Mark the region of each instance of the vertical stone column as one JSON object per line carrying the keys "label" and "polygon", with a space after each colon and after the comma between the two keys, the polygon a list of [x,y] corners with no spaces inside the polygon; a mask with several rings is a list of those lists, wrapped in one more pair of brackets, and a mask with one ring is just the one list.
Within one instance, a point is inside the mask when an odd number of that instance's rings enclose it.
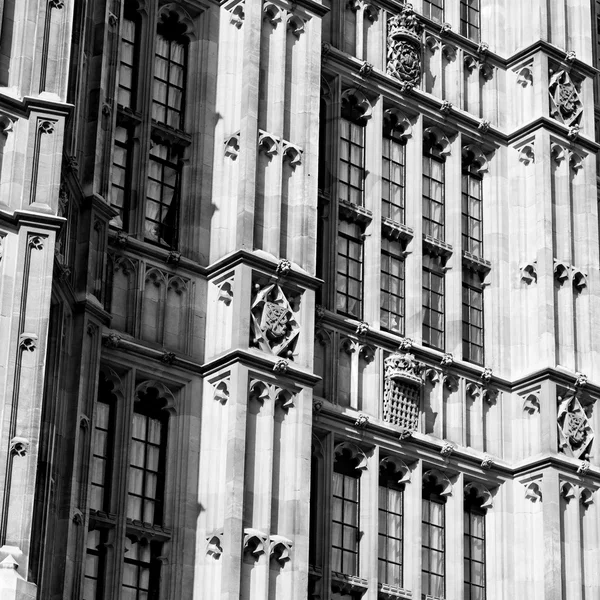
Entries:
{"label": "vertical stone column", "polygon": [[560,520],[560,484],[558,472],[552,469],[548,469],[544,472],[541,485],[542,497],[542,520],[543,544],[544,600],[562,600],[562,574]]}

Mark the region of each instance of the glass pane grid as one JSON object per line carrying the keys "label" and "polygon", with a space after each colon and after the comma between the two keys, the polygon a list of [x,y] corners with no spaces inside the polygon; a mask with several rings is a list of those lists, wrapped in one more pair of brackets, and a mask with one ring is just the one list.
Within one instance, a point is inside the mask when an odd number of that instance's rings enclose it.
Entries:
{"label": "glass pane grid", "polygon": [[422,533],[422,593],[439,597],[443,597],[445,593],[445,507],[442,501],[431,498],[423,498]]}
{"label": "glass pane grid", "polygon": [[423,5],[423,15],[437,22],[443,22],[444,16],[444,0],[424,0]]}
{"label": "glass pane grid", "polygon": [[434,272],[427,268],[423,268],[423,343],[441,350],[444,346],[444,332],[445,328],[444,303],[444,276]]}
{"label": "glass pane grid", "polygon": [[405,145],[391,136],[393,135],[386,135],[383,139],[382,170],[383,170],[382,183],[382,200],[383,216],[389,218],[398,223],[404,223],[405,215]]}
{"label": "glass pane grid", "polygon": [[363,275],[362,252],[362,240],[340,231],[338,235],[337,270],[337,290],[336,303],[338,312],[357,318],[362,318],[362,289]]}
{"label": "glass pane grid", "polygon": [[122,590],[121,596],[122,600],[148,600],[151,589],[151,580],[156,581],[156,577],[151,571],[153,558],[150,544],[135,543],[129,542],[127,554],[126,553],[123,567]]}
{"label": "glass pane grid", "polygon": [[477,43],[480,39],[480,0],[461,0],[461,34]]}
{"label": "glass pane grid", "polygon": [[463,359],[479,364],[483,364],[484,358],[483,290],[480,284],[476,285],[476,280],[479,276],[476,274],[469,279],[474,283],[463,281],[463,298],[462,302],[463,310]]}
{"label": "glass pane grid", "polygon": [[106,510],[108,499],[108,489],[110,474],[110,458],[109,451],[111,444],[112,405],[106,403],[98,400],[96,407],[96,412],[94,426],[94,432],[91,467],[91,489],[90,508],[97,510]]}
{"label": "glass pane grid", "polygon": [[104,537],[98,529],[92,531],[88,531],[84,573],[84,581],[83,600],[96,600],[102,597],[102,587],[105,567],[104,552],[101,552],[101,546],[105,541]]}
{"label": "glass pane grid", "polygon": [[425,155],[423,158],[423,230],[424,234],[429,235],[436,239],[443,241],[445,234],[445,220],[444,163],[431,155]]}
{"label": "glass pane grid", "polygon": [[111,184],[111,205],[119,211],[119,218],[122,225],[125,215],[125,209],[126,205],[128,181],[130,173],[129,133],[124,127],[116,127],[115,134],[112,169]]}
{"label": "glass pane grid", "polygon": [[485,515],[469,511],[465,511],[465,525],[464,540],[465,556],[464,560],[465,594],[465,600],[485,600]]}
{"label": "glass pane grid", "polygon": [[136,26],[135,22],[129,19],[123,19],[122,24],[120,47],[119,82],[118,89],[118,104],[128,108],[134,108],[134,89],[133,91],[135,69],[134,60],[135,60]]}
{"label": "glass pane grid", "polygon": [[381,273],[381,305],[380,315],[381,327],[404,334],[404,307],[405,283],[404,260],[400,257],[401,246],[399,242],[392,242],[388,240],[382,240]]}
{"label": "glass pane grid", "polygon": [[359,479],[353,476],[333,472],[333,507],[332,530],[332,567],[333,571],[351,575],[358,575],[359,529]]}
{"label": "glass pane grid", "polygon": [[462,200],[462,230],[463,250],[471,253],[479,257],[483,257],[483,238],[482,215],[482,183],[481,178],[470,173],[463,173]]}
{"label": "glass pane grid", "polygon": [[379,492],[379,582],[402,587],[403,577],[403,492],[387,485],[380,485]]}
{"label": "glass pane grid", "polygon": [[343,118],[340,121],[340,154],[339,177],[339,198],[357,205],[362,206],[363,202],[364,178],[364,127]]}
{"label": "glass pane grid", "polygon": [[184,91],[185,73],[186,46],[180,42],[169,40],[158,34],[156,44],[152,114],[153,119],[176,129],[181,129],[183,125]]}

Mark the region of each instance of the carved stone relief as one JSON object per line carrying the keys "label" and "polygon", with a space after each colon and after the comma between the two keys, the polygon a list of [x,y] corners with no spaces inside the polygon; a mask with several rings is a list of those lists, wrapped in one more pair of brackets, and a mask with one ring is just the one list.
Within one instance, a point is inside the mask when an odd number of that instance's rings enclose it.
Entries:
{"label": "carved stone relief", "polygon": [[257,347],[266,352],[292,360],[294,351],[301,328],[296,320],[296,314],[288,296],[279,284],[270,284],[263,286],[256,284],[251,306],[251,345]]}
{"label": "carved stone relief", "polygon": [[417,430],[419,419],[422,379],[420,374],[421,366],[412,354],[398,354],[390,355],[385,361],[385,379],[384,396],[383,417],[385,421],[401,427],[405,431],[413,432]]}
{"label": "carved stone relief", "polygon": [[550,101],[550,115],[555,119],[568,126],[572,126],[580,121],[583,110],[583,104],[581,100],[579,87],[572,79],[569,73],[565,70],[560,70],[553,72],[551,68],[550,73],[549,89]]}
{"label": "carved stone relief", "polygon": [[578,395],[571,394],[564,397],[558,396],[558,412],[557,416],[559,439],[559,451],[569,456],[583,459],[589,455],[591,444],[595,434],[591,424],[591,420],[579,399]]}
{"label": "carved stone relief", "polygon": [[408,91],[419,85],[421,74],[421,51],[420,36],[423,28],[414,13],[411,5],[407,4],[402,8],[400,13],[390,18],[388,22],[387,57],[387,74],[392,76],[399,80],[403,91]]}

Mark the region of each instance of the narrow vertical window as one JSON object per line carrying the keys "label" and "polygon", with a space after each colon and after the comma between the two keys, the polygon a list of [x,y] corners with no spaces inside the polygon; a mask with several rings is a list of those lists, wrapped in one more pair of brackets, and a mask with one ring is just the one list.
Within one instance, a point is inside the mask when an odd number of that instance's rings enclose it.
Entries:
{"label": "narrow vertical window", "polygon": [[468,269],[464,269],[462,290],[463,298],[462,302],[463,310],[463,359],[483,366],[484,358],[484,321],[483,288],[480,274]]}
{"label": "narrow vertical window", "polygon": [[403,579],[403,499],[404,485],[397,482],[399,476],[392,477],[388,471],[382,469],[380,473],[379,486],[379,522],[378,575],[379,583],[386,583],[393,586],[402,587]]}
{"label": "narrow vertical window", "polygon": [[424,0],[423,5],[423,15],[435,21],[441,23],[444,19],[444,0]]}
{"label": "narrow vertical window", "polygon": [[166,413],[156,406],[147,406],[138,401],[133,414],[128,485],[127,518],[157,525],[161,525],[163,521],[163,507],[167,426]]}
{"label": "narrow vertical window", "polygon": [[103,596],[103,588],[105,565],[105,558],[104,545],[106,541],[106,533],[99,530],[88,530],[84,574],[84,581],[83,600],[100,600]]}
{"label": "narrow vertical window", "polygon": [[443,242],[445,235],[445,191],[444,187],[445,181],[445,164],[442,158],[436,156],[426,149],[426,151],[423,157],[423,233]]}
{"label": "narrow vertical window", "polygon": [[150,241],[173,248],[177,247],[177,240],[179,212],[181,165],[181,150],[177,146],[160,143],[154,143],[150,153],[147,188],[145,226],[145,238]]}
{"label": "narrow vertical window", "polygon": [[118,88],[117,97],[118,104],[124,108],[135,109],[135,98],[134,94],[135,84],[135,71],[137,26],[135,21],[127,17],[122,20],[121,29]]}
{"label": "narrow vertical window", "polygon": [[363,255],[362,232],[359,225],[341,220],[339,223],[337,247],[337,273],[336,282],[337,310],[341,313],[358,319],[362,318]]}
{"label": "narrow vertical window", "polygon": [[440,494],[440,489],[432,482],[426,482],[423,488],[422,511],[422,593],[438,597],[443,597],[445,593],[445,499]]}
{"label": "narrow vertical window", "polygon": [[364,126],[343,117],[340,120],[340,156],[338,189],[339,193],[339,199],[359,206],[363,206],[364,174]]}
{"label": "narrow vertical window", "polygon": [[160,563],[157,559],[161,550],[161,544],[156,542],[134,541],[127,537],[123,572],[121,600],[157,600],[159,596]]}
{"label": "narrow vertical window", "polygon": [[485,510],[482,506],[482,500],[472,493],[465,496],[464,513],[464,583],[464,600],[486,600],[485,552]]}
{"label": "narrow vertical window", "polygon": [[187,46],[187,40],[182,36],[185,26],[174,19],[166,19],[159,24],[155,44],[154,82],[152,109],[152,119],[176,129],[183,129],[186,70]]}
{"label": "narrow vertical window", "polygon": [[360,473],[351,461],[341,457],[334,463],[332,505],[332,570],[347,575],[358,575],[359,543],[359,503]]}
{"label": "narrow vertical window", "polygon": [[381,327],[402,334],[404,333],[404,306],[405,284],[405,267],[402,252],[401,243],[384,238],[380,241],[382,245],[381,256],[381,289],[380,296],[381,302],[380,319]]}
{"label": "narrow vertical window", "polygon": [[129,132],[125,127],[117,126],[115,130],[112,171],[111,176],[111,206],[117,210],[116,224],[122,227],[126,227],[128,203],[130,168],[130,139]]}
{"label": "narrow vertical window", "polygon": [[114,434],[114,397],[109,393],[104,393],[100,387],[95,410],[92,450],[91,469],[91,492],[89,505],[91,509],[107,511],[109,506],[110,498],[110,485],[112,466],[112,449]]}
{"label": "narrow vertical window", "polygon": [[444,350],[445,324],[445,287],[444,276],[435,259],[427,255],[423,255],[423,326],[422,335],[424,344],[440,350]]}
{"label": "narrow vertical window", "polygon": [[391,126],[391,119],[388,119],[383,132],[382,177],[382,202],[383,216],[399,223],[404,223],[405,201],[405,143],[400,131]]}
{"label": "narrow vertical window", "polygon": [[461,0],[460,8],[461,12],[460,18],[461,20],[461,34],[470,39],[476,42],[480,42],[480,0]]}
{"label": "narrow vertical window", "polygon": [[478,257],[483,257],[483,228],[482,223],[483,219],[482,210],[482,177],[478,172],[476,164],[470,164],[463,167],[462,184],[462,231],[463,251],[469,252]]}

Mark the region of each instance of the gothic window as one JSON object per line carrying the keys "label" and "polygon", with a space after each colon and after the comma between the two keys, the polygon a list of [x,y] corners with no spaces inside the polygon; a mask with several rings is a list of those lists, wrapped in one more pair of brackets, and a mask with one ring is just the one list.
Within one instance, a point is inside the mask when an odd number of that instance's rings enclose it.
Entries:
{"label": "gothic window", "polygon": [[445,164],[443,158],[432,152],[432,148],[426,144],[423,159],[423,233],[439,240],[444,240],[445,216],[445,192],[444,188],[445,182]]}
{"label": "gothic window", "polygon": [[381,254],[381,298],[380,323],[382,328],[404,334],[404,329],[405,264],[402,255],[402,247],[400,242],[383,238]]}
{"label": "gothic window", "polygon": [[445,314],[445,300],[444,296],[445,292],[445,285],[444,276],[436,260],[428,255],[423,255],[423,324],[422,335],[424,344],[440,350],[444,350]]}
{"label": "gothic window", "polygon": [[105,568],[105,555],[106,531],[95,529],[89,531],[87,537],[86,559],[85,563],[84,580],[83,600],[98,600],[103,598],[103,584]]}
{"label": "gothic window", "polygon": [[91,474],[91,495],[89,504],[92,509],[101,510],[106,510],[110,499],[110,483],[113,457],[111,451],[114,441],[114,396],[108,393],[100,393],[97,400],[94,421],[94,429],[92,445]]}
{"label": "gothic window", "polygon": [[476,490],[472,490],[465,496],[464,513],[464,596],[465,600],[485,600],[486,594],[485,561],[485,508],[482,508],[482,498],[477,496]]}
{"label": "gothic window", "polygon": [[444,19],[444,0],[424,0],[423,5],[423,15],[439,23],[442,23]]}
{"label": "gothic window", "polygon": [[480,42],[480,0],[461,0],[460,8],[461,12],[460,18],[461,20],[461,34],[470,39],[476,42]]}
{"label": "gothic window", "polygon": [[347,575],[358,575],[359,543],[359,509],[360,473],[357,469],[353,460],[345,452],[336,457],[334,465],[332,493],[332,570]]}
{"label": "gothic window", "polygon": [[[130,2],[126,8],[125,17],[122,21],[116,77],[117,114],[112,163],[110,201],[119,214],[112,224],[142,235],[147,242],[173,249],[177,247],[184,152],[191,139],[185,131],[185,117],[186,75],[191,33],[185,23],[191,22],[179,8],[160,9],[155,32],[141,31],[148,21],[140,19]],[[143,144],[133,152],[133,140],[147,140],[149,147]],[[151,97],[151,103],[142,103],[140,98]],[[151,77],[135,76],[146,72],[152,73]],[[131,202],[132,196],[140,200],[135,203]],[[146,136],[149,128],[150,141]]]}
{"label": "gothic window", "polygon": [[422,593],[437,597],[444,597],[445,593],[445,499],[442,495],[442,489],[433,479],[424,480],[422,502]]}
{"label": "gothic window", "polygon": [[379,484],[379,531],[378,536],[379,540],[378,555],[379,566],[378,573],[379,583],[386,583],[401,588],[403,580],[403,498],[404,484],[398,482],[398,474],[383,467],[380,471]]}
{"label": "gothic window", "polygon": [[161,552],[161,544],[157,542],[149,542],[144,539],[137,541],[133,539],[127,538],[122,583],[121,600],[154,600],[158,598],[158,593],[161,562],[157,559]]}
{"label": "gothic window", "polygon": [[463,275],[462,293],[463,297],[462,303],[463,309],[463,359],[483,366],[484,356],[483,289],[480,273],[464,268]]}
{"label": "gothic window", "polygon": [[483,236],[482,213],[482,177],[479,172],[477,163],[471,163],[463,166],[462,185],[462,232],[463,250],[471,253],[478,257],[483,257]]}
{"label": "gothic window", "polygon": [[163,518],[163,504],[167,424],[166,414],[161,409],[159,402],[137,402],[134,409],[130,450],[129,486],[127,508],[127,517],[142,522],[161,525]]}
{"label": "gothic window", "polygon": [[383,133],[382,176],[382,199],[383,217],[389,218],[398,223],[404,223],[405,199],[405,140],[401,132],[397,129],[392,127],[389,119]]}
{"label": "gothic window", "polygon": [[340,200],[350,202],[359,206],[363,206],[364,166],[364,126],[348,119],[343,113],[340,122],[340,154],[339,175],[338,192]]}
{"label": "gothic window", "polygon": [[340,220],[339,225],[337,247],[337,298],[336,302],[338,312],[358,319],[362,318],[363,255],[362,232],[358,224]]}

